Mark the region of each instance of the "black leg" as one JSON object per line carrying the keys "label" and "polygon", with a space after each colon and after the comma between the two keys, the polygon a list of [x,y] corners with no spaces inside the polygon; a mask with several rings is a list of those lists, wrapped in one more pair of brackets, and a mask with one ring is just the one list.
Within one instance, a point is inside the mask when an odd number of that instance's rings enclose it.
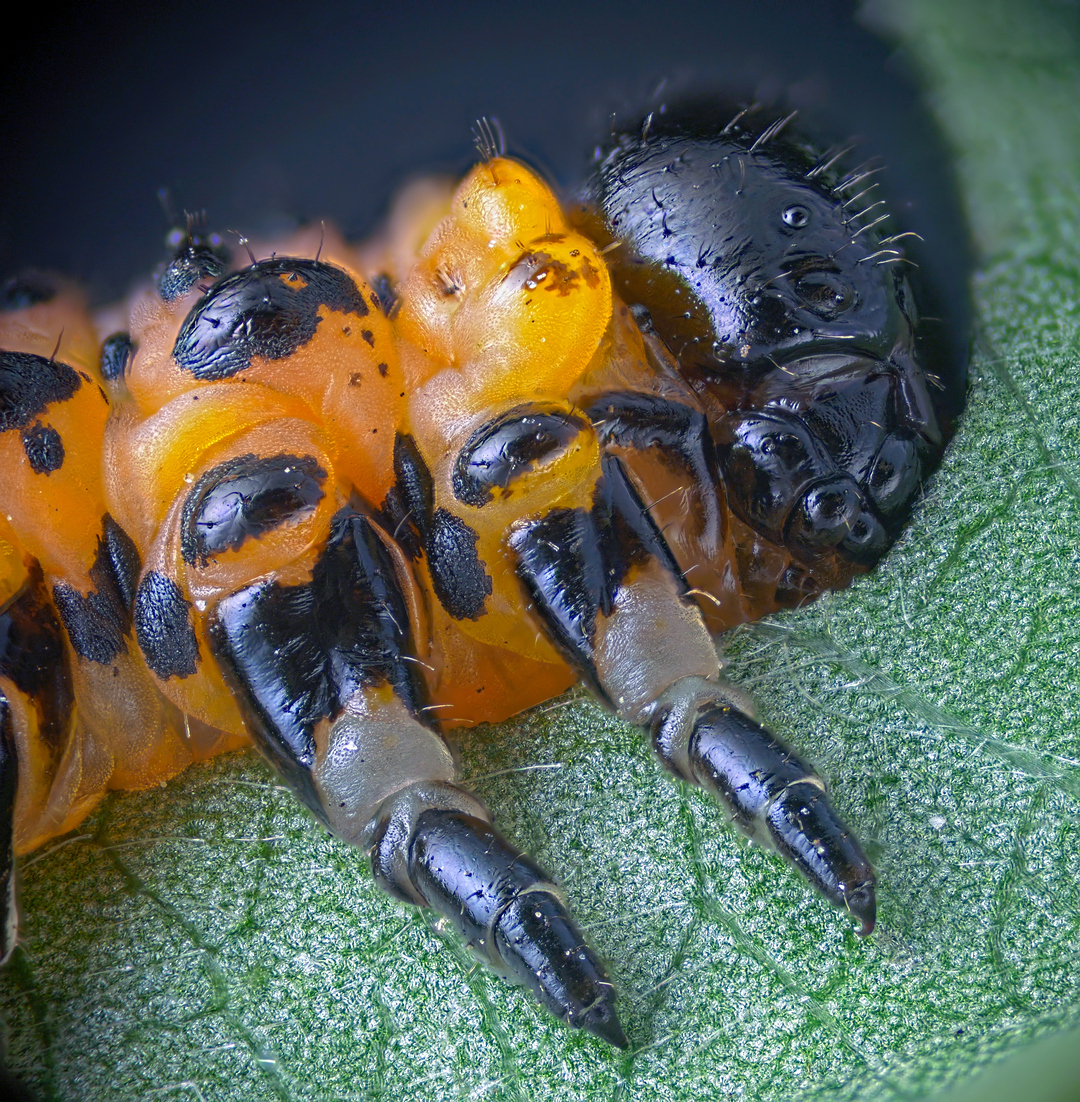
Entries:
{"label": "black leg", "polygon": [[418,785],[390,796],[373,819],[371,853],[376,879],[390,894],[432,907],[453,924],[474,954],[512,981],[529,989],[544,1007],[574,1028],[583,1028],[617,1047],[628,1045],[614,1008],[614,988],[568,912],[555,885],[537,864],[506,841],[491,824],[484,809],[472,795],[449,785]]}
{"label": "black leg", "polygon": [[512,536],[518,572],[533,603],[547,623],[551,636],[604,702],[627,720],[650,727],[660,759],[676,776],[709,789],[723,802],[737,826],[752,838],[776,848],[832,903],[857,918],[865,936],[875,923],[874,872],[853,833],[840,821],[826,798],[824,782],[807,763],[741,709],[741,695],[722,682],[715,647],[645,507],[616,459],[604,459],[604,476],[592,513],[551,514]]}
{"label": "black leg", "polygon": [[863,937],[874,929],[876,913],[874,872],[853,832],[840,820],[828,801],[823,780],[789,746],[725,699],[715,683],[690,677],[673,685],[659,702],[652,724],[653,742],[662,761],[674,774],[708,789],[720,799],[738,827],[749,836],[778,850],[833,904],[859,920]]}
{"label": "black leg", "polygon": [[249,725],[259,744],[290,786],[333,832],[369,852],[376,882],[394,898],[436,910],[455,925],[474,954],[511,980],[528,988],[542,1005],[564,1021],[623,1048],[627,1042],[614,1011],[614,989],[570,916],[549,876],[497,833],[482,802],[457,786],[454,760],[424,705],[425,689],[416,672],[407,606],[386,533],[372,519],[346,509],[336,521],[325,552],[306,583],[292,588],[262,581],[219,602],[213,635],[217,656],[248,711]]}
{"label": "black leg", "polygon": [[656,395],[630,392],[610,392],[593,399],[587,411],[603,444],[615,444],[644,451],[657,447],[666,461],[681,463],[691,476],[691,485],[696,488],[697,504],[703,523],[701,546],[704,552],[711,556],[718,555],[723,537],[724,520],[718,497],[721,479],[712,437],[704,414],[686,404]]}

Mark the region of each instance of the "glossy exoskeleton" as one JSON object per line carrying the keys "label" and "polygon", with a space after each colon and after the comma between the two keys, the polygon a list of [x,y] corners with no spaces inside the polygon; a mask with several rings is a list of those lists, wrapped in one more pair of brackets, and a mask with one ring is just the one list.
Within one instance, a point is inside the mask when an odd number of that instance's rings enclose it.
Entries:
{"label": "glossy exoskeleton", "polygon": [[845,149],[821,150],[795,132],[794,117],[698,104],[652,114],[640,125],[612,137],[585,189],[586,222],[597,239],[619,244],[606,256],[619,293],[675,358],[706,412],[727,504],[748,531],[739,533],[742,582],[762,601],[789,606],[841,585],[879,561],[901,529],[924,477],[935,468],[953,429],[963,371],[922,329],[901,241],[916,235],[893,228],[871,165],[843,169]]}
{"label": "glossy exoskeleton", "polygon": [[885,236],[861,171],[845,174],[775,120],[673,114],[613,136],[570,219],[535,173],[491,148],[457,190],[427,182],[403,196],[384,236],[355,252],[333,235],[301,235],[230,273],[218,249],[189,234],[153,289],[135,298],[127,331],[90,317],[71,287],[14,285],[0,335],[0,459],[11,474],[0,491],[0,830],[8,904],[5,953],[13,946],[12,858],[77,825],[108,789],[150,787],[195,761],[252,739],[322,823],[369,853],[376,881],[394,897],[444,914],[477,956],[530,990],[558,1018],[625,1046],[611,985],[548,875],[497,832],[483,803],[459,785],[446,729],[509,716],[582,679],[618,715],[649,730],[661,762],[677,776],[714,792],[743,832],[776,849],[868,935],[875,922],[875,875],[855,836],[837,817],[813,768],[755,720],[747,697],[721,679],[712,633],[847,582],[882,556],[944,444],[955,410],[932,396],[937,363],[927,363],[897,234]]}

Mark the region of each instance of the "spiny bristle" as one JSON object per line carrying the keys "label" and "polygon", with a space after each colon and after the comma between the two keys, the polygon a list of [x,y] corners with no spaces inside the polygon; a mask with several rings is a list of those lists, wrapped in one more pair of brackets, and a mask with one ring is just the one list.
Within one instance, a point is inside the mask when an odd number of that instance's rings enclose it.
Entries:
{"label": "spiny bristle", "polygon": [[505,140],[503,132],[497,118],[484,116],[476,120],[473,128],[474,144],[481,158],[485,163],[505,154]]}
{"label": "spiny bristle", "polygon": [[784,118],[775,121],[764,130],[755,140],[749,149],[750,154],[756,152],[758,148],[773,140],[797,115],[798,111],[793,111]]}
{"label": "spiny bristle", "polygon": [[824,154],[806,174],[805,179],[814,179],[826,172],[838,161],[852,151],[855,147],[854,142],[844,146],[834,146]]}

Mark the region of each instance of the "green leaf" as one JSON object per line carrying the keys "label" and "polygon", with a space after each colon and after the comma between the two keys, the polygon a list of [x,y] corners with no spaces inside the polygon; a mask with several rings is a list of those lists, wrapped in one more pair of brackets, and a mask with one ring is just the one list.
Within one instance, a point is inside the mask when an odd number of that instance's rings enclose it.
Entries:
{"label": "green leaf", "polygon": [[388,901],[375,890],[358,853],[316,828],[253,756],[236,755],[188,772],[164,791],[113,798],[83,830],[23,862],[24,943],[0,981],[11,1066],[47,1099],[416,1099],[868,1099],[928,1096],[1040,1036],[1080,1023],[1080,522],[1080,74],[1076,6],[980,0],[875,4],[867,13],[897,36],[921,71],[950,141],[981,260],[975,291],[980,324],[968,413],[913,525],[880,572],[806,610],[732,633],[730,677],[754,692],[767,722],[791,736],[831,779],[838,806],[867,839],[880,874],[880,928],[864,943],[772,855],[738,842],[711,801],[664,779],[642,737],[576,694],[499,729],[480,729],[463,740],[464,771],[507,833],[557,874],[593,943],[610,962],[633,1050],[623,1055],[556,1025],[517,991],[486,974],[429,918]]}

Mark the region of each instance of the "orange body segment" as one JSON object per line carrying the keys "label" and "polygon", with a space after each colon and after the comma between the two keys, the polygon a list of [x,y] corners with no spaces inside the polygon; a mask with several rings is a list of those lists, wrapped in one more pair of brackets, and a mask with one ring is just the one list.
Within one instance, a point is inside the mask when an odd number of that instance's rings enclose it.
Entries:
{"label": "orange body segment", "polygon": [[[59,719],[11,682],[3,686],[19,714],[28,772],[19,803],[21,849],[74,826],[106,789],[157,784],[199,758],[245,742],[252,714],[235,700],[233,676],[214,659],[214,616],[220,600],[247,587],[303,587],[311,582],[341,509],[360,507],[380,519],[406,603],[416,666],[433,715],[447,728],[503,719],[565,690],[577,677],[524,595],[509,540],[517,529],[555,511],[587,513],[594,505],[606,447],[581,409],[610,387],[696,402],[684,383],[648,349],[627,310],[614,296],[607,267],[593,242],[570,226],[549,186],[521,163],[496,156],[478,165],[454,191],[436,180],[411,187],[378,244],[353,252],[332,229],[306,230],[282,245],[265,245],[272,259],[212,281],[198,281],[167,302],[154,289],[135,295],[130,307],[131,360],[121,378],[101,379],[96,364],[103,338],[74,293],[14,316],[2,332],[6,347],[48,356],[63,330],[58,357],[79,374],[75,393],[50,405],[48,415],[64,442],[67,460],[47,477],[31,472],[19,431],[0,433],[0,458],[15,475],[0,491],[0,594],[7,608],[20,601],[66,652],[72,710]],[[721,502],[712,503],[720,524],[705,532],[693,480],[653,454],[617,449],[670,541],[716,628],[750,615],[737,575],[732,530]],[[461,495],[459,455],[526,408],[565,428],[566,443],[524,464],[508,485],[481,501]],[[94,649],[52,605],[49,587],[61,581],[89,600],[101,554],[116,554],[110,523],[130,542],[129,608],[119,613],[117,646]],[[430,478],[428,506],[443,528],[414,551],[394,545],[419,524],[408,508],[391,514],[403,478],[398,450],[405,439]],[[243,479],[251,466],[271,469],[281,488],[269,494],[259,532],[217,533],[256,489]],[[476,571],[466,603],[446,597],[439,541],[448,533],[461,542]],[[260,329],[271,299],[296,312],[298,337]],[[176,651],[155,638],[155,617],[167,619],[184,644]],[[232,296],[210,313],[208,293],[220,285]],[[393,302],[383,302],[371,287],[394,284]],[[319,252],[319,259],[289,259],[289,248]],[[35,562],[45,574],[30,601]],[[237,344],[252,351],[229,359]]]}

